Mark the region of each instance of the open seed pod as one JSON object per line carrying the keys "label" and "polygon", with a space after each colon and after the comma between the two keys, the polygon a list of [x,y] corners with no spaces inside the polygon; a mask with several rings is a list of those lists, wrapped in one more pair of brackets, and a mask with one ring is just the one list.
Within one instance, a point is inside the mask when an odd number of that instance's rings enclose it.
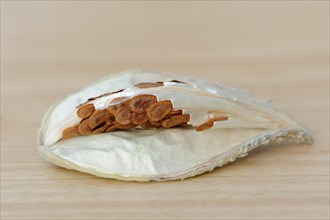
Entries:
{"label": "open seed pod", "polygon": [[217,83],[161,73],[150,70],[132,70],[108,77],[89,87],[64,99],[50,108],[44,117],[38,138],[40,155],[48,161],[60,166],[92,174],[97,176],[132,181],[171,180],[182,179],[200,174],[233,161],[237,158],[246,156],[248,151],[272,141],[280,142],[290,140],[300,143],[312,143],[312,138],[308,130],[291,117],[272,107],[269,102],[258,100],[245,92],[233,88],[229,88]]}

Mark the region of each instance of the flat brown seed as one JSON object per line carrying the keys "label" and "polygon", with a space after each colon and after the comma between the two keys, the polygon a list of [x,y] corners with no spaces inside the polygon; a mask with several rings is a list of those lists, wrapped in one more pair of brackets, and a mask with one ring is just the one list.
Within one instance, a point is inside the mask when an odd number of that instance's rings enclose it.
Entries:
{"label": "flat brown seed", "polygon": [[173,116],[170,118],[166,120],[165,120],[161,123],[162,127],[166,128],[170,128],[181,124],[186,123],[190,121],[190,116],[189,114],[185,114],[183,115],[179,115]]}
{"label": "flat brown seed", "polygon": [[77,113],[78,117],[83,118],[83,119],[89,117],[95,110],[95,108],[93,104],[89,104],[79,107],[79,110],[78,108]]}
{"label": "flat brown seed", "polygon": [[212,119],[209,120],[212,121],[214,122],[217,121],[222,121],[227,120],[230,118],[227,116],[222,116],[220,117],[216,117]]}
{"label": "flat brown seed", "polygon": [[222,116],[220,117],[216,117],[211,119],[207,122],[200,125],[196,128],[196,131],[202,131],[210,128],[213,127],[215,121],[221,121],[228,120],[228,117],[226,116]]}
{"label": "flat brown seed", "polygon": [[107,128],[108,129],[104,132],[110,132],[114,131],[118,129],[115,124]]}
{"label": "flat brown seed", "polygon": [[129,103],[129,106],[133,112],[140,113],[141,113],[145,112],[148,107],[154,103],[157,102],[157,97],[153,95],[149,95],[143,94],[144,95],[139,95],[134,97]]}
{"label": "flat brown seed", "polygon": [[130,124],[124,125],[120,124],[117,122],[115,122],[115,127],[119,129],[128,129],[136,127],[136,125],[132,123]]}
{"label": "flat brown seed", "polygon": [[180,83],[187,84],[187,83],[182,81],[176,80],[171,80],[170,82]]}
{"label": "flat brown seed", "polygon": [[93,113],[90,117],[89,120],[89,127],[93,129],[97,128],[98,127],[107,121],[108,121],[111,116],[111,115],[106,108],[102,110],[98,110]]}
{"label": "flat brown seed", "polygon": [[135,113],[135,111],[132,115],[132,122],[137,125],[140,125],[148,121],[149,119],[146,113]]}
{"label": "flat brown seed", "polygon": [[141,123],[141,128],[144,129],[148,129],[155,128],[155,126],[151,124],[149,120],[147,121],[142,124]]}
{"label": "flat brown seed", "polygon": [[100,127],[95,129],[95,130],[92,131],[92,134],[95,134],[103,132],[107,130],[109,126],[110,125],[105,124],[101,126]]}
{"label": "flat brown seed", "polygon": [[131,109],[125,106],[123,106],[117,110],[115,114],[115,121],[122,125],[127,125],[132,123],[132,113]]}
{"label": "flat brown seed", "polygon": [[168,114],[166,115],[164,119],[167,119],[175,115],[182,115],[183,111],[181,110],[173,110]]}
{"label": "flat brown seed", "polygon": [[172,111],[173,107],[172,102],[168,100],[163,101],[157,102],[151,105],[147,110],[147,114],[150,120],[155,121],[159,121],[163,119],[168,114]]}
{"label": "flat brown seed", "polygon": [[176,126],[184,128],[188,128],[192,127],[192,125],[187,123],[183,123]]}
{"label": "flat brown seed", "polygon": [[149,119],[150,124],[157,128],[158,127],[162,126],[161,125],[161,121],[150,121]]}
{"label": "flat brown seed", "polygon": [[80,136],[78,129],[79,125],[78,125],[64,129],[63,133],[62,134],[62,139],[72,138],[73,137]]}
{"label": "flat brown seed", "polygon": [[111,115],[111,113],[109,118],[105,118],[105,123],[110,126],[113,125],[114,125],[115,121],[115,119],[114,115]]}
{"label": "flat brown seed", "polygon": [[214,123],[213,121],[209,121],[200,125],[196,128],[196,131],[202,131],[210,128],[213,127]]}
{"label": "flat brown seed", "polygon": [[79,130],[78,130],[81,135],[87,135],[92,133],[92,129],[89,126],[89,119],[86,119],[81,121],[79,126]]}
{"label": "flat brown seed", "polygon": [[110,103],[108,109],[108,110],[111,114],[115,115],[116,111],[120,108],[124,106],[128,106],[130,101],[131,100],[127,97],[120,97],[113,99]]}
{"label": "flat brown seed", "polygon": [[143,83],[139,83],[133,86],[140,88],[145,88],[156,87],[160,87],[164,85],[164,83],[162,82],[155,82],[157,83],[149,82],[141,82]]}

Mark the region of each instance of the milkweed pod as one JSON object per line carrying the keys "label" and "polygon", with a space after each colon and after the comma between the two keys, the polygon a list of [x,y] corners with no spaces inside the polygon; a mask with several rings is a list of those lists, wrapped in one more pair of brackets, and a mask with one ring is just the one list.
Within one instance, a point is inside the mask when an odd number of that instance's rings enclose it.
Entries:
{"label": "milkweed pod", "polygon": [[60,102],[52,106],[45,115],[39,133],[38,142],[40,155],[47,160],[57,165],[102,177],[131,181],[157,181],[183,179],[197,175],[223,165],[245,155],[249,151],[261,145],[267,144],[271,141],[281,142],[290,139],[300,143],[312,143],[312,138],[310,132],[292,117],[272,107],[269,102],[259,100],[244,91],[224,86],[218,83],[162,73],[150,70],[133,70],[108,77],[89,87],[69,96]]}

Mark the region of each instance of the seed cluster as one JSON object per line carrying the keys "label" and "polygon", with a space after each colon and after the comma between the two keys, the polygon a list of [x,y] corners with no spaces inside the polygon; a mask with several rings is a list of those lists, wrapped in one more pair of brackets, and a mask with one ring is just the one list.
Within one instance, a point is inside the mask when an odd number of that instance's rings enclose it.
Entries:
{"label": "seed cluster", "polygon": [[[119,97],[112,100],[107,109],[96,110],[94,105],[90,102],[98,98],[123,91],[122,89],[114,92],[108,93],[95,97],[89,99],[78,107],[77,114],[81,120],[79,124],[75,126],[67,128],[63,131],[62,138],[64,139],[77,136],[101,133],[134,128],[139,127],[143,129],[160,128],[170,128],[178,126],[184,127],[189,126],[190,116],[189,114],[183,114],[183,111],[179,109],[173,109],[172,101],[168,100],[158,101],[156,96],[144,94],[142,95],[138,95],[132,98],[128,97]],[[228,120],[228,116],[212,118],[207,122],[196,127],[196,131],[202,131],[210,128],[213,126],[215,121],[219,121]],[[134,86],[141,89],[153,87],[159,87],[164,86],[164,82],[144,82],[134,85]],[[180,83],[186,83],[178,80],[173,80],[169,82]]]}
{"label": "seed cluster", "polygon": [[[93,134],[105,132],[110,132],[118,130],[129,129],[140,126],[142,129],[159,128],[161,127],[166,128],[171,128],[177,126],[187,125],[190,120],[190,114],[183,114],[183,111],[178,109],[174,109],[171,100],[158,101],[156,96],[144,94],[142,95],[138,95],[132,98],[124,97],[115,98],[110,103],[107,109],[95,110],[95,106],[90,103],[79,107],[77,111],[78,118],[81,118],[80,124],[72,127],[66,128],[63,132],[62,138],[64,139],[77,136]],[[151,85],[139,85],[142,87]],[[159,86],[159,84],[154,86]]]}

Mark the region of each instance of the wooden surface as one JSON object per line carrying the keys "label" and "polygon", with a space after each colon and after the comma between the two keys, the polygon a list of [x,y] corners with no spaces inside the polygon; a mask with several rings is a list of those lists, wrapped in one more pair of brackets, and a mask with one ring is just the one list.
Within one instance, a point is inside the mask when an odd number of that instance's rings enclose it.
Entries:
{"label": "wooden surface", "polygon": [[[275,1],[163,2],[59,1],[1,1],[1,219],[59,219],[164,218],[275,219],[329,219],[329,214],[329,1]],[[132,68],[151,68],[218,81],[225,84],[250,90],[259,98],[272,98],[274,105],[294,115],[313,130],[315,141],[314,145],[270,145],[258,148],[247,157],[203,175],[182,181],[141,183],[119,181],[97,178],[93,176],[57,167],[42,160],[37,153],[36,134],[43,115],[51,104],[108,74]]]}

